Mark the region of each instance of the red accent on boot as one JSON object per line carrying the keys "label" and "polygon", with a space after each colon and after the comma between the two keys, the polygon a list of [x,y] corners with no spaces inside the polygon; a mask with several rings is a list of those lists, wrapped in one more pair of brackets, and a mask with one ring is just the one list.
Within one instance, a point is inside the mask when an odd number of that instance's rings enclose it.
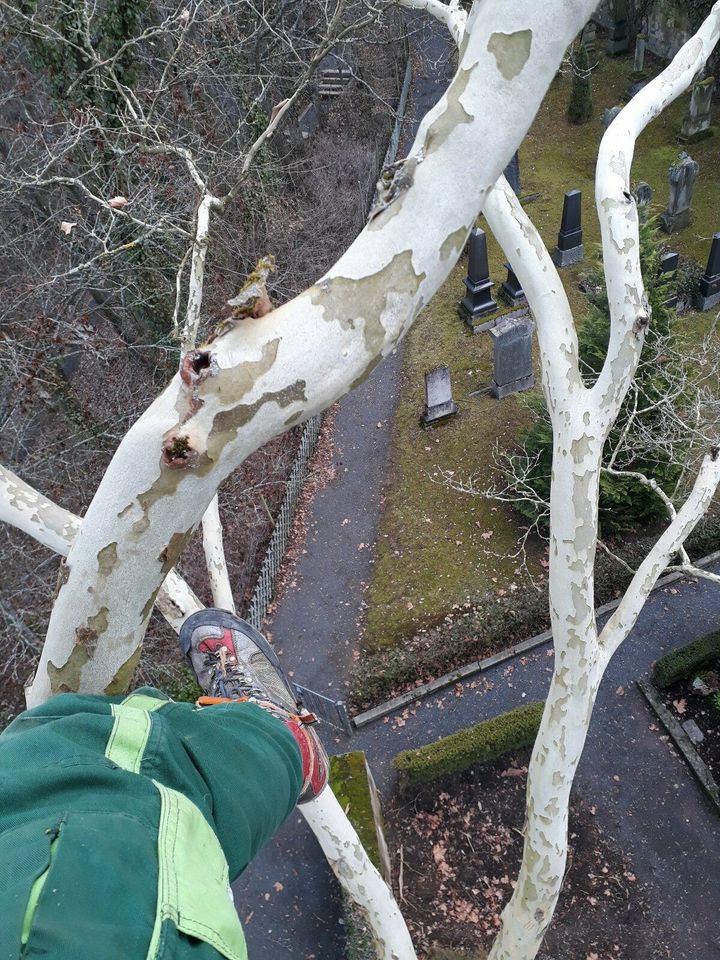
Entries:
{"label": "red accent on boot", "polygon": [[328,760],[325,751],[313,730],[296,719],[286,719],[285,723],[297,742],[300,749],[302,762],[303,782],[298,803],[301,803],[316,798],[326,785],[328,777]]}
{"label": "red accent on boot", "polygon": [[235,658],[235,650],[231,630],[225,629],[221,638],[216,638],[208,637],[199,644],[197,649],[203,653],[210,652],[216,652],[219,648],[224,647],[227,651],[229,655]]}

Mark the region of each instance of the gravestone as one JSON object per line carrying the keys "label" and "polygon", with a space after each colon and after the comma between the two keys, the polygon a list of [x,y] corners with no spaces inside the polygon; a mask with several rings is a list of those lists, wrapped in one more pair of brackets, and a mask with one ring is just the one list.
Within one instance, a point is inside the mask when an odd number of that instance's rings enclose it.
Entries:
{"label": "gravestone", "polygon": [[715,85],[715,77],[709,77],[693,85],[688,113],[684,119],[680,137],[681,142],[694,142],[712,136],[711,124],[712,120],[712,101]]}
{"label": "gravestone", "polygon": [[459,412],[452,398],[452,391],[449,367],[439,367],[425,374],[425,390],[426,404],[424,413],[421,419],[422,424],[427,427],[445,420]]}
{"label": "gravestone", "polygon": [[585,25],[581,35],[581,42],[585,47],[592,61],[592,56],[595,52],[596,44],[597,28],[595,22],[591,20]]}
{"label": "gravestone", "polygon": [[713,238],[706,270],[700,282],[700,291],[696,301],[696,306],[702,311],[710,310],[720,304],[720,233],[716,233]]}
{"label": "gravestone", "polygon": [[562,268],[582,260],[584,256],[583,235],[581,221],[581,205],[582,195],[580,190],[573,190],[565,194],[561,227],[558,238],[558,243],[551,257],[557,266]]}
{"label": "gravestone", "polygon": [[640,181],[636,186],[634,193],[635,198],[638,209],[639,219],[641,223],[647,222],[653,197],[653,191],[650,185],[644,181]]}
{"label": "gravestone", "polygon": [[531,389],[534,384],[532,361],[532,337],[533,323],[529,316],[525,315],[501,321],[490,331],[493,341],[494,369],[490,392],[498,400],[516,392]]}
{"label": "gravestone", "polygon": [[298,118],[298,125],[303,139],[307,139],[319,129],[320,123],[320,118],[316,107],[314,103],[310,103],[300,115]]}
{"label": "gravestone", "polygon": [[629,48],[629,30],[627,4],[625,0],[613,0],[611,8],[613,20],[607,44],[607,51],[609,56],[616,56],[626,52]]}
{"label": "gravestone", "polygon": [[481,228],[475,228],[471,231],[469,247],[468,274],[464,281],[467,291],[465,297],[460,301],[458,309],[461,316],[465,322],[474,332],[478,332],[478,320],[482,317],[497,310],[497,304],[491,294],[493,283],[489,275],[489,270],[486,234]]}
{"label": "gravestone", "polygon": [[607,130],[607,129],[623,108],[619,105],[611,108],[607,108],[603,113],[601,119],[603,129]]}
{"label": "gravestone", "polygon": [[[667,252],[661,256],[659,268],[659,274],[662,279],[668,282],[672,282],[675,279],[679,262],[679,252]],[[674,309],[677,307],[679,299],[677,292],[674,290],[664,303],[667,308]]]}
{"label": "gravestone", "polygon": [[634,57],[633,78],[639,80],[645,78],[644,67],[644,63],[647,41],[646,35],[641,33],[637,35],[636,40],[635,52]]}
{"label": "gravestone", "polygon": [[517,150],[503,173],[517,197],[520,195],[521,187],[520,175],[519,154]]}
{"label": "gravestone", "polygon": [[677,162],[668,169],[668,178],[670,185],[670,191],[667,209],[660,217],[662,229],[669,234],[680,230],[688,226],[691,221],[691,208],[694,186],[700,169],[699,164],[685,153],[681,153]]}
{"label": "gravestone", "polygon": [[519,306],[527,302],[525,294],[519,281],[510,264],[504,263],[507,270],[507,278],[502,284],[501,289],[501,293],[508,303],[515,306]]}
{"label": "gravestone", "polygon": [[636,40],[633,70],[631,74],[631,83],[627,95],[627,99],[631,99],[642,89],[647,85],[648,80],[648,76],[644,69],[644,65],[647,42],[647,36],[641,33],[637,35]]}

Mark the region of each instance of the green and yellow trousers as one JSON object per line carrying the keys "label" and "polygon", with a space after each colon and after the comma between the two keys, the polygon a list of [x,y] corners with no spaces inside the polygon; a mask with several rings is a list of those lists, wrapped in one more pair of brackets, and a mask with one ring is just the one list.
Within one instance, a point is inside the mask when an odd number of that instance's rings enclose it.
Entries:
{"label": "green and yellow trousers", "polygon": [[247,960],[246,945],[229,886],[294,808],[302,783],[301,754],[294,738],[284,724],[252,703],[226,703],[199,709],[188,703],[174,703],[154,689],[144,688],[125,698],[61,694],[17,717],[0,736],[0,960],[219,960]]}

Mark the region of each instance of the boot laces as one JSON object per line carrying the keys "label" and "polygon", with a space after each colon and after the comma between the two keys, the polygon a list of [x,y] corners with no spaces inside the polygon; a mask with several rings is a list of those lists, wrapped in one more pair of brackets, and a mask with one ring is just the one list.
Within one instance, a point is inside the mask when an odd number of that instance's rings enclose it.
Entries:
{"label": "boot laces", "polygon": [[267,694],[258,686],[256,678],[250,673],[243,670],[239,665],[235,657],[229,655],[225,647],[220,647],[216,650],[207,652],[205,657],[204,666],[210,670],[210,681],[213,695],[230,698],[237,697],[251,697],[259,699],[265,699]]}

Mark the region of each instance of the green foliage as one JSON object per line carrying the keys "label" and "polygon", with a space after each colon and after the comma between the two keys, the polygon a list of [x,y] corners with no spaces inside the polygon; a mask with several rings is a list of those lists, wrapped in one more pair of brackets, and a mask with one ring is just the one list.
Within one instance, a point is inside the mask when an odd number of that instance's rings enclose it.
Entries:
{"label": "green foliage", "polygon": [[679,261],[678,268],[675,279],[675,288],[681,304],[689,305],[693,304],[700,291],[700,281],[705,269],[691,258],[685,257],[681,257]]}
{"label": "green foliage", "polygon": [[682,680],[688,678],[697,671],[720,662],[720,630],[705,635],[687,646],[671,652],[657,661],[653,670],[653,682],[661,689],[665,689]]}
{"label": "green foliage", "polygon": [[177,701],[194,703],[204,692],[198,684],[195,676],[189,668],[182,663],[173,672],[163,677],[160,687],[171,699]]}
{"label": "green foliage", "polygon": [[[640,409],[666,395],[672,367],[675,313],[664,306],[669,294],[667,282],[659,274],[662,247],[655,228],[650,222],[640,226],[640,252],[641,266],[652,311],[652,322],[647,333],[640,364],[635,379]],[[600,483],[600,527],[604,535],[621,531],[665,515],[663,505],[654,493],[632,479],[613,477],[603,474]],[[599,268],[586,278],[592,308],[579,333],[580,359],[584,377],[590,385],[596,380],[606,357],[610,332],[609,308],[603,276]],[[552,456],[552,431],[544,399],[533,394],[524,401],[536,416],[535,421],[521,437],[520,442],[528,456],[535,459],[529,477],[530,485],[544,501],[549,500]],[[654,450],[624,466],[650,476],[664,488],[672,486],[679,474],[678,458],[672,459],[666,452]],[[631,408],[632,398],[627,397],[608,440],[607,449],[614,450],[626,425]],[[649,433],[663,412],[649,411],[637,419]],[[532,522],[539,518],[537,508],[526,501],[518,504],[519,511]]]}
{"label": "green foliage", "polygon": [[330,785],[332,790],[356,831],[373,864],[379,869],[381,865],[376,826],[371,800],[370,789],[364,751],[355,751],[347,754],[332,756],[330,760]]}
{"label": "green foliage", "polygon": [[[119,94],[112,84],[104,85],[99,75],[92,71],[83,76],[92,65],[94,52],[103,62],[115,58],[112,68],[115,77],[121,83],[131,87],[135,80],[134,51],[130,48],[116,56],[125,42],[137,34],[148,5],[148,0],[108,0],[101,12],[93,16],[81,0],[69,1],[59,6],[55,15],[47,23],[61,39],[49,39],[43,36],[33,35],[30,40],[30,49],[35,64],[45,72],[54,94],[59,100],[81,105],[97,106],[111,115],[116,113],[119,103]],[[37,14],[37,0],[22,0],[19,8],[22,13],[31,17]]]}
{"label": "green foliage", "polygon": [[415,750],[404,751],[396,756],[393,762],[398,771],[402,787],[406,788],[433,781],[445,775],[460,772],[476,764],[493,760],[510,751],[531,745],[535,741],[545,703],[535,702],[486,721]]}
{"label": "green foliage", "polygon": [[585,124],[591,119],[593,112],[590,65],[588,52],[586,46],[581,43],[578,50],[573,59],[573,72],[571,92],[568,107],[568,118],[572,124]]}

